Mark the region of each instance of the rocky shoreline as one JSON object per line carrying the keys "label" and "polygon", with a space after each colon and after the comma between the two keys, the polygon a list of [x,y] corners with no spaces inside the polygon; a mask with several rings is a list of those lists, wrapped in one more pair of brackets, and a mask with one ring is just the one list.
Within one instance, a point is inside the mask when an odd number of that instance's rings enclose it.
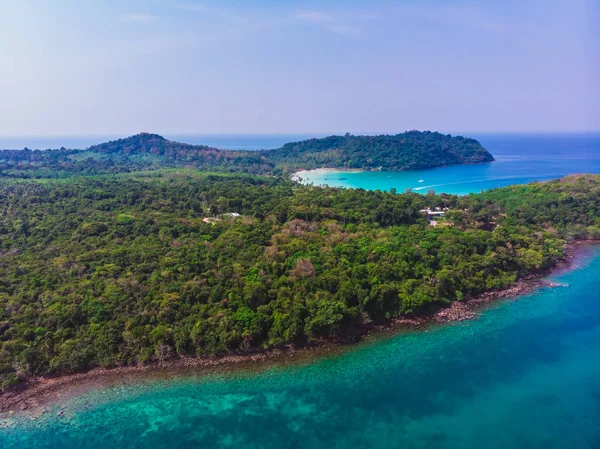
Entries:
{"label": "rocky shoreline", "polygon": [[206,358],[196,357],[183,357],[151,364],[110,368],[96,368],[86,372],[68,375],[36,377],[0,394],[0,418],[19,412],[26,412],[32,420],[49,411],[51,405],[59,404],[67,399],[94,389],[100,389],[135,381],[144,378],[167,378],[190,374],[243,370],[264,369],[275,364],[297,363],[341,351],[344,347],[375,334],[397,333],[406,330],[422,329],[429,325],[474,319],[485,305],[500,299],[513,298],[527,294],[542,287],[557,287],[561,285],[543,278],[550,274],[577,268],[577,259],[586,253],[585,249],[599,242],[582,241],[567,245],[564,259],[552,269],[546,272],[533,274],[520,280],[512,286],[505,289],[491,291],[453,302],[447,307],[427,316],[412,318],[401,317],[382,324],[374,324],[360,328],[352,335],[334,340],[327,340],[311,346],[296,348],[291,345],[253,353]]}

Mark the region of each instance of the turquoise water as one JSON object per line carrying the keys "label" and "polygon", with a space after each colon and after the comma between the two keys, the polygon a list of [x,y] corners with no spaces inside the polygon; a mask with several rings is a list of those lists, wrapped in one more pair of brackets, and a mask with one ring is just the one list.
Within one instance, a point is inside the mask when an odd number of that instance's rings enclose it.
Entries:
{"label": "turquoise water", "polygon": [[[494,163],[444,167],[430,170],[407,172],[369,172],[353,173],[324,171],[320,170],[302,173],[303,182],[321,185],[386,190],[394,188],[400,193],[410,188],[422,193],[432,190],[441,193],[466,194],[502,186],[548,180],[575,173],[600,173],[600,134],[482,134],[462,133],[479,140],[497,159]],[[164,135],[169,139],[194,144],[202,144],[229,150],[243,149],[254,150],[277,148],[288,142],[302,140],[323,135],[297,134],[270,135],[266,134],[242,135],[206,135]],[[0,148],[58,148],[62,146],[69,148],[82,148],[124,136],[82,136],[78,137],[0,137]]]}
{"label": "turquoise water", "polygon": [[0,444],[1,448],[214,448],[454,448],[528,448],[599,448],[600,436],[600,248],[593,248],[576,270],[554,277],[563,286],[543,289],[518,299],[499,302],[481,313],[476,320],[434,327],[425,332],[412,332],[364,344],[346,352],[303,365],[287,366],[244,375],[191,377],[123,386],[88,394],[66,404],[65,417],[56,417],[56,410],[35,422],[18,418],[1,423]]}
{"label": "turquoise water", "polygon": [[507,134],[501,135],[484,134],[473,136],[497,159],[493,163],[452,166],[420,171],[404,172],[336,172],[320,170],[300,173],[304,182],[319,185],[385,190],[394,188],[399,192],[409,189],[424,193],[432,189],[437,193],[467,194],[502,186],[549,180],[576,173],[600,173],[600,134],[564,134],[550,135],[546,134],[532,135]]}

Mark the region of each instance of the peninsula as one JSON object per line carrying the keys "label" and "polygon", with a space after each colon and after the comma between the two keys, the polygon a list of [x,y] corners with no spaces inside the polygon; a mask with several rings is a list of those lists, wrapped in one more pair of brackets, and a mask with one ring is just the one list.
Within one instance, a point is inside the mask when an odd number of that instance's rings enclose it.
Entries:
{"label": "peninsula", "polygon": [[494,160],[493,156],[474,139],[446,135],[435,132],[411,131],[395,135],[355,136],[349,134],[289,143],[278,149],[257,151],[223,150],[202,145],[193,145],[170,141],[159,135],[145,133],[93,146],[83,150],[66,149],[48,150],[0,150],[0,176],[22,178],[67,177],[75,174],[90,175],[170,168],[192,168],[221,172],[266,175],[287,176],[296,171],[323,167],[345,169],[384,170],[388,171],[413,170],[457,164],[489,162]]}
{"label": "peninsula", "polygon": [[[137,136],[139,143],[162,142],[163,146],[108,144],[85,151],[28,152],[29,162],[4,158],[0,190],[0,384],[4,389],[35,376],[80,372],[96,367],[128,366],[195,356],[246,354],[283,345],[302,346],[346,337],[371,324],[403,317],[426,316],[450,304],[475,295],[512,286],[521,279],[545,273],[564,258],[567,242],[600,237],[600,176],[573,176],[551,182],[509,187],[467,196],[387,192],[303,186],[281,177],[209,172],[191,168],[166,168],[138,171],[134,168],[164,161],[217,161],[209,158],[190,159],[159,137]],[[444,211],[433,218],[421,211]],[[220,154],[215,149],[198,152]]]}

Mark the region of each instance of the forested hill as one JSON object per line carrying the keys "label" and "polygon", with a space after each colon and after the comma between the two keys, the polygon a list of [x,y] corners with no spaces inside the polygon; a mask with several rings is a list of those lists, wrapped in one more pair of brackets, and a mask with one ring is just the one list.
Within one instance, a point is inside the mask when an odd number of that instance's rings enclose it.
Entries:
{"label": "forested hill", "polygon": [[191,153],[203,151],[218,151],[208,146],[200,145],[194,145],[171,141],[157,134],[145,133],[141,133],[129,137],[103,143],[89,147],[88,150],[92,152],[112,154],[118,154],[137,155],[146,154],[163,155],[172,158],[178,158],[181,152],[187,153]]}
{"label": "forested hill", "polygon": [[430,132],[411,131],[402,134],[374,136],[336,136],[289,143],[278,149],[257,151],[241,151],[222,150],[202,145],[193,145],[170,141],[159,135],[145,133],[93,146],[85,150],[8,150],[0,151],[0,176],[20,178],[33,178],[69,176],[73,174],[91,174],[114,173],[163,168],[192,167],[204,170],[228,172],[242,172],[254,174],[285,175],[300,169],[310,169],[319,167],[377,169],[394,171],[430,168],[453,164],[486,162],[493,161],[493,157],[476,140]]}
{"label": "forested hill", "polygon": [[378,169],[390,171],[413,170],[456,164],[490,162],[494,160],[493,156],[476,140],[460,136],[454,137],[435,132],[410,131],[401,134],[372,136],[356,136],[348,134],[285,144],[281,149],[261,152],[265,157],[279,165],[301,168],[316,168],[320,167]]}
{"label": "forested hill", "polygon": [[[302,186],[283,179],[240,175],[212,175],[184,169],[94,177],[74,177],[68,181],[0,180],[0,390],[30,376],[83,370],[91,367],[125,365],[189,355],[212,355],[268,348],[287,343],[300,344],[336,336],[373,321],[423,312],[473,294],[512,285],[519,277],[550,268],[562,257],[565,240],[600,238],[600,176],[573,177],[547,183],[508,187],[470,196],[403,194],[373,191]],[[447,211],[435,227],[418,211],[427,207]]]}

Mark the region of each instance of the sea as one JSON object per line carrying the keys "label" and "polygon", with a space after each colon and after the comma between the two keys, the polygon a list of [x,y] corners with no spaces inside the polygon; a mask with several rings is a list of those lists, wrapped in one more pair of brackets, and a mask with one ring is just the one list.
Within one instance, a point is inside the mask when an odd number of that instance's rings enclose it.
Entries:
{"label": "sea", "polygon": [[544,181],[578,173],[600,173],[600,134],[471,134],[467,136],[475,138],[496,158],[492,163],[456,165],[425,170],[396,172],[352,172],[336,171],[321,169],[298,173],[303,183],[323,186],[359,188],[388,191],[393,188],[400,193],[408,190],[423,193],[431,192],[463,195],[509,185]]}
{"label": "sea", "polygon": [[[48,412],[34,421],[20,413],[0,419],[0,448],[84,448],[88,449],[153,448],[287,448],[526,449],[600,449],[600,246],[588,246],[571,270],[550,276],[548,286],[519,297],[498,301],[481,310],[474,320],[437,325],[370,340],[327,356],[248,371],[142,380],[89,391],[48,406]],[[421,172],[417,177],[440,192],[465,193],[500,185],[546,179],[571,173],[600,172],[599,136],[488,136],[478,138],[499,160],[484,166],[449,167]],[[402,190],[403,180],[389,181],[384,173],[364,173],[362,180],[344,172],[344,186]],[[461,177],[452,182],[448,172],[464,167]]]}
{"label": "sea", "polygon": [[595,449],[600,443],[600,250],[597,246],[579,259],[577,269],[552,277],[553,285],[524,296],[493,303],[474,320],[434,326],[426,330],[412,331],[362,344],[333,355],[298,364],[284,364],[256,372],[181,377],[169,380],[148,380],[90,392],[49,407],[48,413],[34,421],[18,414],[0,421],[0,446],[4,449],[43,448],[117,449],[122,448],[282,448],[340,449],[355,448],[465,449]]}

